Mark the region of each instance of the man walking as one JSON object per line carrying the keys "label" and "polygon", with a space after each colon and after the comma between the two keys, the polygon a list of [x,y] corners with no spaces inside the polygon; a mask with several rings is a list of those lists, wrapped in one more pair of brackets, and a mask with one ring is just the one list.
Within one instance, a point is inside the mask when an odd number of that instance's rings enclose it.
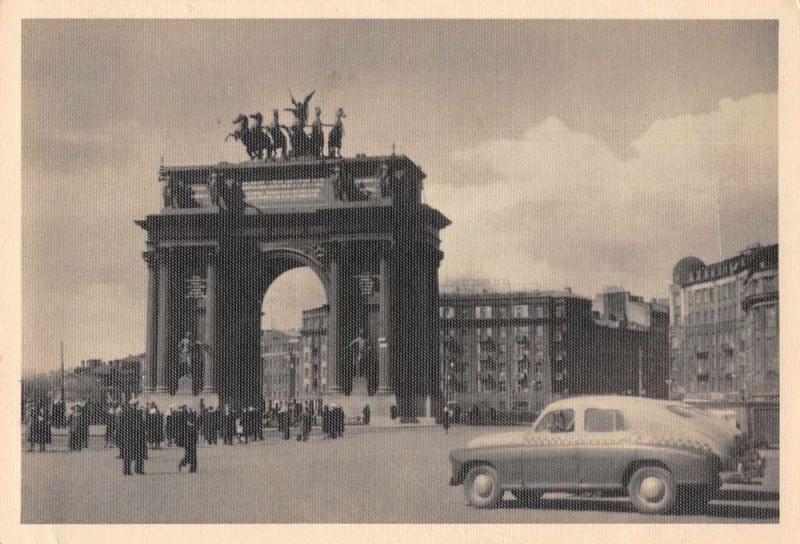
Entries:
{"label": "man walking", "polygon": [[179,473],[183,467],[188,464],[190,473],[195,473],[197,470],[197,452],[198,434],[196,416],[194,412],[190,410],[186,412],[185,422],[183,425],[183,435],[182,442],[184,449],[184,456],[178,466]]}
{"label": "man walking", "polygon": [[129,405],[124,408],[121,420],[120,429],[120,438],[118,443],[123,461],[123,475],[131,475],[131,465],[133,462],[136,474],[144,474],[144,461],[147,457],[147,450],[146,433],[144,415],[135,404]]}

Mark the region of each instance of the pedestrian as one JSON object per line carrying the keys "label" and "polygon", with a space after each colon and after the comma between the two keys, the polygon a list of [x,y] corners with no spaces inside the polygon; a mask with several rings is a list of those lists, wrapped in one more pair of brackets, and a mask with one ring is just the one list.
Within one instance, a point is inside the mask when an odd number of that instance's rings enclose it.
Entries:
{"label": "pedestrian", "polygon": [[235,433],[235,415],[228,404],[225,404],[224,411],[222,417],[222,423],[223,443],[227,445],[233,445],[233,437]]}
{"label": "pedestrian", "polygon": [[289,410],[287,405],[282,405],[279,414],[279,423],[282,434],[284,440],[289,440],[290,436],[290,417]]}
{"label": "pedestrian", "polygon": [[80,436],[80,431],[78,407],[77,405],[73,405],[70,410],[70,414],[67,421],[68,427],[68,446],[71,451],[80,451],[82,443]]}
{"label": "pedestrian", "polygon": [[366,404],[362,412],[362,414],[363,418],[362,418],[364,425],[369,425],[370,421],[371,414],[371,410],[369,404]]}
{"label": "pedestrian", "polygon": [[28,451],[31,452],[35,451],[34,445],[37,444],[37,437],[39,430],[38,411],[32,403],[26,409],[26,421],[28,425],[27,438],[29,445]]}
{"label": "pedestrian", "polygon": [[311,406],[306,406],[306,407],[303,413],[302,424],[302,440],[307,442],[311,431],[314,420],[314,415],[313,415]]}
{"label": "pedestrian", "polygon": [[451,416],[449,407],[445,406],[442,413],[442,422],[444,430],[448,434],[451,422]]}
{"label": "pedestrian", "polygon": [[161,444],[164,440],[164,415],[153,402],[154,409],[155,407],[154,426],[155,426],[154,433],[155,446],[157,449],[161,449]]}
{"label": "pedestrian", "polygon": [[115,445],[116,431],[116,425],[115,408],[112,404],[108,409],[106,413],[105,424],[106,422],[105,437],[104,448],[110,447]]}
{"label": "pedestrian", "polygon": [[263,408],[255,409],[255,425],[256,439],[260,441],[264,441],[263,428]]}
{"label": "pedestrian", "polygon": [[214,411],[214,405],[205,409],[205,413],[201,412],[200,419],[200,426],[202,433],[203,437],[208,445],[212,444],[213,425]]}
{"label": "pedestrian", "polygon": [[197,450],[198,436],[197,421],[196,414],[190,410],[186,414],[185,421],[183,428],[183,433],[182,442],[184,449],[184,456],[178,465],[178,471],[180,472],[183,466],[189,464],[189,473],[195,473],[197,470]]}
{"label": "pedestrian", "polygon": [[32,418],[31,428],[30,431],[32,440],[30,450],[33,451],[34,445],[38,445],[38,452],[45,452],[46,444],[50,442],[50,426],[46,411],[44,406],[40,406]]}
{"label": "pedestrian", "polygon": [[330,425],[330,410],[328,405],[324,405],[322,411],[322,416],[321,429],[323,434],[323,438],[331,438]]}
{"label": "pedestrian", "polygon": [[144,462],[147,457],[147,449],[145,421],[145,415],[135,402],[131,405],[126,405],[122,412],[118,445],[123,462],[123,475],[131,475],[131,466],[133,463],[136,474],[144,474]]}
{"label": "pedestrian", "polygon": [[172,446],[175,439],[175,416],[174,405],[171,404],[165,417],[165,433],[168,447]]}
{"label": "pedestrian", "polygon": [[245,428],[244,420],[246,416],[246,412],[242,412],[241,410],[237,410],[235,417],[235,433],[238,445],[246,442],[245,433]]}

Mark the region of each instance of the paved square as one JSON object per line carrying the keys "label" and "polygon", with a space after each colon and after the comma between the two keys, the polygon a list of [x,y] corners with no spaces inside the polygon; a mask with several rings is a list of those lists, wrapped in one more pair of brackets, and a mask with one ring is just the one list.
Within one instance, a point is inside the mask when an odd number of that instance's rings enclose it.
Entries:
{"label": "paved square", "polygon": [[326,440],[315,434],[308,443],[281,440],[271,431],[265,441],[244,445],[199,447],[199,474],[178,473],[177,468],[183,449],[150,450],[144,476],[123,476],[116,449],[102,449],[102,439],[94,436],[89,450],[69,452],[59,436],[48,453],[22,453],[22,522],[28,523],[355,523],[359,522],[442,523],[695,522],[777,521],[777,501],[754,501],[745,496],[732,501],[714,503],[705,517],[667,516],[643,516],[633,511],[627,501],[550,498],[538,509],[524,508],[507,493],[501,508],[483,511],[467,506],[461,487],[449,487],[450,468],[447,456],[449,449],[463,446],[476,435],[508,429],[455,426],[447,436],[441,428],[391,429],[348,428],[343,439]]}

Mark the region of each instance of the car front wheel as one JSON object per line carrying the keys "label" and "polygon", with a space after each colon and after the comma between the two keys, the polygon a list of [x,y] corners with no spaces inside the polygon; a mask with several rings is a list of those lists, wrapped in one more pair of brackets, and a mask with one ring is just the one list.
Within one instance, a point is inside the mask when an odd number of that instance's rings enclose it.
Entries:
{"label": "car front wheel", "polygon": [[490,508],[495,506],[499,503],[504,491],[500,488],[497,472],[493,467],[486,465],[481,465],[470,470],[467,475],[464,482],[464,489],[467,500],[471,505],[477,508]]}
{"label": "car front wheel", "polygon": [[646,466],[635,471],[628,482],[628,493],[636,510],[642,513],[659,514],[667,512],[674,506],[676,498],[676,488],[673,476],[669,470],[655,466]]}

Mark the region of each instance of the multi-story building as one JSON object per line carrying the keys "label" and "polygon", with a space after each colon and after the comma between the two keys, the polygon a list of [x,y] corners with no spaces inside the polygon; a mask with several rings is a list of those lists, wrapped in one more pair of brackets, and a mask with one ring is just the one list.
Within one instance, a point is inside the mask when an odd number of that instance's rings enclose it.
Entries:
{"label": "multi-story building", "polygon": [[667,311],[664,305],[648,303],[623,291],[606,293],[596,301],[597,311],[593,313],[592,300],[574,294],[569,289],[562,291],[443,293],[440,297],[440,350],[444,396],[466,407],[486,405],[502,410],[538,410],[554,399],[575,394],[606,393],[665,395],[667,373]]}
{"label": "multi-story building", "polygon": [[675,265],[670,293],[670,336],[671,382],[676,393],[691,398],[730,398],[743,399],[778,396],[778,360],[779,315],[778,278],[778,245],[764,246],[757,245],[748,248],[733,257],[708,265],[696,257],[685,257]]}
{"label": "multi-story building", "polygon": [[320,307],[303,311],[302,318],[301,341],[301,365],[299,369],[298,383],[300,386],[297,397],[302,400],[318,399],[327,392],[328,380],[328,317],[329,307],[325,305]]}
{"label": "multi-story building", "polygon": [[268,406],[280,402],[287,402],[296,398],[297,394],[297,374],[300,363],[300,335],[294,331],[263,330],[261,336],[261,354],[263,369],[262,389],[265,402]]}

